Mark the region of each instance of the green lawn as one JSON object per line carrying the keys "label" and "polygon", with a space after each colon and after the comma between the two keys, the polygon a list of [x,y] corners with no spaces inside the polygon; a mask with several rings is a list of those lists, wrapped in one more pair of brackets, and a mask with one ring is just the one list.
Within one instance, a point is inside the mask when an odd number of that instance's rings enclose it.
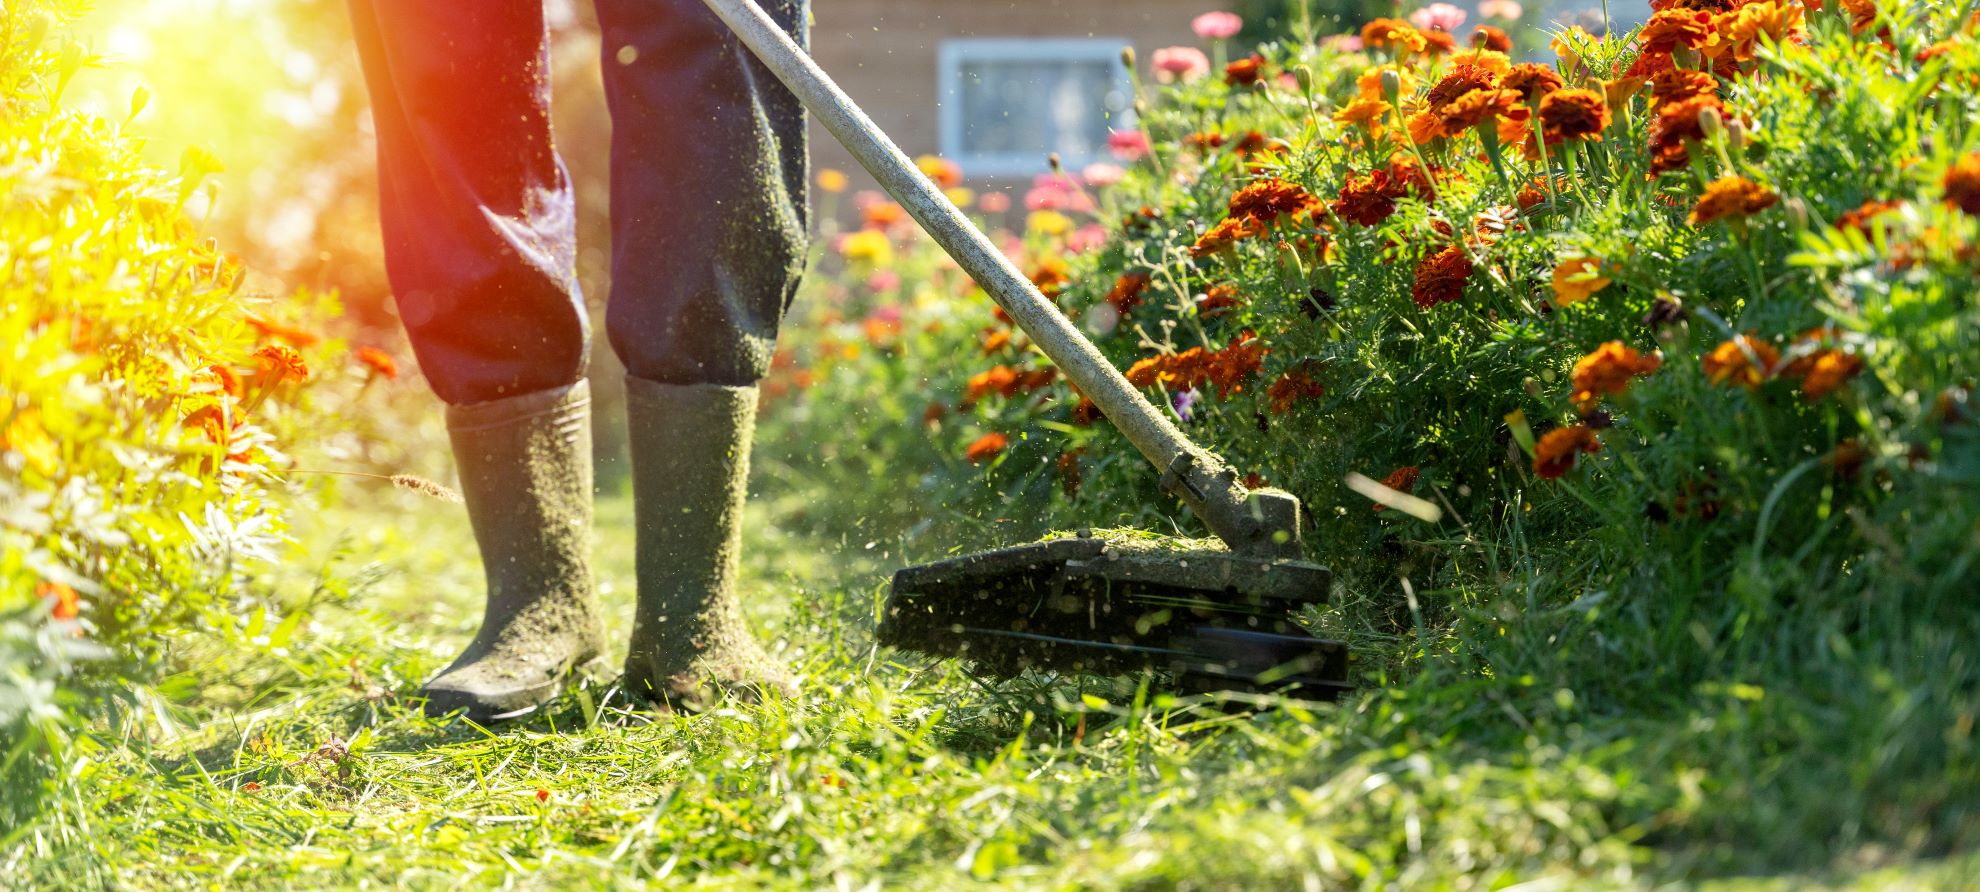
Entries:
{"label": "green lawn", "polygon": [[[128,743],[92,754],[83,779],[36,832],[33,858],[5,866],[9,882],[139,887],[413,885],[614,886],[685,880],[720,885],[952,887],[973,877],[1021,887],[1341,888],[1353,887],[1582,889],[1704,883],[1712,888],[1959,888],[1980,873],[1980,856],[1922,860],[1890,842],[1854,843],[1828,812],[1805,813],[1814,793],[1793,782],[1754,787],[1739,780],[1764,768],[1700,764],[1699,752],[1733,757],[1732,738],[1696,724],[1734,717],[1533,716],[1489,686],[1440,693],[1371,691],[1339,705],[1236,712],[1100,682],[980,682],[954,667],[874,652],[868,633],[890,556],[863,543],[818,545],[775,522],[794,513],[756,508],[750,608],[806,678],[800,700],[659,718],[600,705],[610,688],[589,686],[534,721],[491,729],[425,718],[399,703],[472,632],[479,594],[472,544],[453,507],[388,490],[308,519],[278,589],[292,594],[308,619],[289,634],[274,628],[262,652],[185,653],[190,670],[164,683],[174,702],[122,731]],[[631,601],[629,504],[603,502],[597,551],[605,593],[622,631]],[[1837,790],[1834,798],[1874,809],[1882,802]]]}

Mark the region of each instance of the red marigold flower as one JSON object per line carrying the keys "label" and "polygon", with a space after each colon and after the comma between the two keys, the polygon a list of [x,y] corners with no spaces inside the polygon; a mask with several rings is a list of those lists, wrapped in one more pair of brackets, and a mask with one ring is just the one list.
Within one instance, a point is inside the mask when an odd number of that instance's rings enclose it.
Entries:
{"label": "red marigold flower", "polygon": [[1082,395],[1071,411],[1071,419],[1076,426],[1088,426],[1101,418],[1102,414],[1095,403]]}
{"label": "red marigold flower", "polygon": [[1552,66],[1538,63],[1522,63],[1513,66],[1499,84],[1500,88],[1517,91],[1530,102],[1534,102],[1564,86],[1564,80]]}
{"label": "red marigold flower", "polygon": [[1192,256],[1199,258],[1220,252],[1233,246],[1237,241],[1257,235],[1258,229],[1247,226],[1248,218],[1226,218],[1201,235],[1196,243],[1189,249]]}
{"label": "red marigold flower", "polygon": [[1460,247],[1453,244],[1422,260],[1416,269],[1412,292],[1415,303],[1422,308],[1428,309],[1440,303],[1454,302],[1461,298],[1474,267],[1472,261]]}
{"label": "red marigold flower", "polygon": [[1230,145],[1230,151],[1240,157],[1245,157],[1263,150],[1270,144],[1270,139],[1259,131],[1253,130],[1245,133]]}
{"label": "red marigold flower", "polygon": [[922,421],[925,426],[933,426],[941,421],[946,415],[948,411],[946,404],[939,402],[931,402],[924,410],[922,414]]}
{"label": "red marigold flower", "polygon": [[550,798],[551,794],[548,789],[539,788],[535,792],[535,797],[538,802],[545,802]]}
{"label": "red marigold flower", "polygon": [[1574,467],[1581,453],[1595,454],[1601,450],[1601,444],[1593,430],[1583,425],[1575,425],[1550,431],[1539,439],[1536,445],[1533,463],[1534,472],[1543,479],[1558,479]]}
{"label": "red marigold flower", "polygon": [[1445,105],[1438,113],[1439,124],[1446,136],[1456,136],[1473,127],[1514,114],[1514,105],[1520,100],[1520,94],[1514,90],[1496,89],[1486,89],[1469,92]]}
{"label": "red marigold flower", "polygon": [[967,461],[976,464],[985,463],[1003,452],[1009,445],[1009,438],[1002,433],[990,432],[981,436],[969,444],[965,449],[964,456]]}
{"label": "red marigold flower", "polygon": [[1424,100],[1430,110],[1438,110],[1447,104],[1468,93],[1478,90],[1493,89],[1499,86],[1499,77],[1489,69],[1475,64],[1457,64],[1451,72],[1441,79],[1426,93]]}
{"label": "red marigold flower", "polygon": [[1221,315],[1227,310],[1244,305],[1238,295],[1237,287],[1233,284],[1226,283],[1211,287],[1197,304],[1198,316],[1211,317]]}
{"label": "red marigold flower", "polygon": [[1057,372],[1055,367],[1047,367],[1029,370],[1019,375],[1018,387],[1022,392],[1034,392],[1049,386],[1056,378]]}
{"label": "red marigold flower", "polygon": [[1725,341],[1713,349],[1702,361],[1703,370],[1712,384],[1734,384],[1756,389],[1772,374],[1779,361],[1779,350],[1747,333]]}
{"label": "red marigold flower", "polygon": [[1646,356],[1618,341],[1606,342],[1578,361],[1573,370],[1572,378],[1574,389],[1573,399],[1584,412],[1594,407],[1604,396],[1619,394],[1626,390],[1632,378],[1648,375],[1661,367],[1661,358],[1655,355]]}
{"label": "red marigold flower", "polygon": [[1225,82],[1233,86],[1252,86],[1259,82],[1261,75],[1261,69],[1265,61],[1261,55],[1253,54],[1247,58],[1234,61],[1227,65],[1225,71]]}
{"label": "red marigold flower", "polygon": [[1205,151],[1221,147],[1225,144],[1226,139],[1222,134],[1211,132],[1199,132],[1186,135],[1183,140],[1183,146],[1201,151]]}
{"label": "red marigold flower", "polygon": [[1648,147],[1651,154],[1651,170],[1654,175],[1684,169],[1690,164],[1688,143],[1702,141],[1706,138],[1702,118],[1708,111],[1723,118],[1728,114],[1725,105],[1714,95],[1700,95],[1661,105],[1648,131]]}
{"label": "red marigold flower", "polygon": [[1324,396],[1327,391],[1325,384],[1318,379],[1319,364],[1309,360],[1297,364],[1289,368],[1267,388],[1266,394],[1271,412],[1282,414],[1304,399],[1314,399]]}
{"label": "red marigold flower", "polygon": [[1740,219],[1759,212],[1779,202],[1779,195],[1741,176],[1734,175],[1721,178],[1708,185],[1689,216],[1689,222],[1694,226],[1703,226],[1718,219]]}
{"label": "red marigold flower", "polygon": [[1802,390],[1807,401],[1815,402],[1841,388],[1843,384],[1861,372],[1864,366],[1864,360],[1856,354],[1832,348],[1819,351],[1811,357],[1812,361],[1802,379]]}
{"label": "red marigold flower", "polygon": [[359,362],[370,369],[372,374],[389,379],[396,379],[398,375],[398,367],[394,358],[382,350],[371,347],[361,347],[356,350],[355,356]]}
{"label": "red marigold flower", "polygon": [[1142,296],[1151,283],[1151,276],[1147,273],[1136,272],[1122,274],[1107,293],[1105,299],[1120,315],[1125,316],[1142,302]]}
{"label": "red marigold flower", "polygon": [[1604,95],[1593,91],[1581,89],[1560,89],[1543,98],[1538,112],[1543,134],[1550,144],[1561,141],[1600,141],[1602,132],[1611,124],[1611,114]]}
{"label": "red marigold flower", "polygon": [[1217,387],[1220,399],[1242,390],[1244,383],[1257,375],[1262,369],[1266,349],[1248,330],[1223,349],[1207,356],[1202,373],[1203,378]]}
{"label": "red marigold flower", "polygon": [[249,316],[246,321],[264,338],[281,341],[298,348],[307,348],[320,342],[320,336],[308,331],[257,317]]}
{"label": "red marigold flower", "polygon": [[309,370],[305,361],[295,350],[283,345],[273,344],[259,348],[254,355],[262,361],[262,367],[265,372],[276,374],[279,380],[291,380],[302,381],[308,378]]}
{"label": "red marigold flower", "polygon": [[1963,156],[1947,171],[1942,180],[1945,203],[1971,215],[1980,216],[1980,152],[1972,152]]}
{"label": "red marigold flower", "polygon": [[1377,226],[1396,212],[1396,201],[1384,171],[1375,171],[1368,174],[1350,176],[1342,188],[1340,197],[1331,207],[1332,211],[1341,218],[1361,226]]}
{"label": "red marigold flower", "polygon": [[77,592],[67,584],[51,581],[44,581],[37,584],[36,596],[51,603],[51,617],[60,620],[72,620],[78,618],[80,611],[79,598]]}
{"label": "red marigold flower", "polygon": [[1229,200],[1228,217],[1246,217],[1262,225],[1274,222],[1282,216],[1306,211],[1316,204],[1316,199],[1299,185],[1277,179],[1260,179],[1245,185]]}
{"label": "red marigold flower", "polygon": [[[1395,469],[1380,482],[1386,488],[1407,494],[1413,493],[1414,487],[1420,476],[1420,469],[1416,466],[1405,466]],[[1378,503],[1373,506],[1374,513],[1386,511],[1388,506]]]}
{"label": "red marigold flower", "polygon": [[1469,38],[1472,47],[1504,53],[1511,53],[1514,45],[1509,35],[1502,29],[1487,25],[1477,25]]}
{"label": "red marigold flower", "polygon": [[972,376],[968,381],[964,399],[965,403],[973,403],[992,393],[997,393],[1007,397],[1014,395],[1017,391],[1019,380],[1017,373],[1008,366],[1000,364]]}

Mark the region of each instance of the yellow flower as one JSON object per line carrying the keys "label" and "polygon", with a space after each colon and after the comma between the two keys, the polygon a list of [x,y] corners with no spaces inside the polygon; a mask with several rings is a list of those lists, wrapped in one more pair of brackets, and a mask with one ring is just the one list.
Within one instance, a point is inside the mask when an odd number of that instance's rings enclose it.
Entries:
{"label": "yellow flower", "polygon": [[18,413],[0,438],[0,448],[9,448],[21,454],[28,464],[44,476],[53,476],[59,464],[59,451],[53,439],[40,424],[38,411],[28,407]]}
{"label": "yellow flower", "polygon": [[849,186],[849,178],[845,172],[833,168],[825,168],[818,171],[816,177],[816,183],[822,191],[836,194],[844,191]]}
{"label": "yellow flower", "polygon": [[1556,303],[1562,306],[1566,306],[1581,302],[1610,285],[1611,279],[1600,276],[1600,261],[1589,257],[1574,257],[1562,260],[1553,271],[1552,280]]}
{"label": "yellow flower", "polygon": [[1064,214],[1050,210],[1040,210],[1028,214],[1026,226],[1029,231],[1052,236],[1063,235],[1072,229],[1072,220]]}
{"label": "yellow flower", "polygon": [[841,252],[848,261],[869,263],[878,266],[885,266],[893,261],[893,250],[891,242],[885,233],[876,230],[864,229],[845,236],[841,244]]}
{"label": "yellow flower", "polygon": [[951,203],[959,207],[967,207],[975,202],[977,195],[975,191],[966,187],[955,187],[944,190],[945,195]]}

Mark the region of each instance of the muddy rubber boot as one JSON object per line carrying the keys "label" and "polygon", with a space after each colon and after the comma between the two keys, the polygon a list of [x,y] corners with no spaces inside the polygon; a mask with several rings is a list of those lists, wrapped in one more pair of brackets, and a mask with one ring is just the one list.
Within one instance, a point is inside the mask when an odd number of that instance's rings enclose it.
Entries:
{"label": "muddy rubber boot", "polygon": [[575,671],[592,671],[602,648],[602,630],[590,572],[589,549],[592,515],[592,467],[588,385],[582,381],[569,387],[447,409],[447,421],[467,507],[486,575],[486,606],[482,626],[464,653],[423,688],[428,714],[441,715],[464,709],[469,718],[484,723],[527,715],[559,694]]}
{"label": "muddy rubber boot", "polygon": [[703,708],[726,691],[745,696],[792,693],[792,685],[782,665],[765,652],[743,621],[736,592],[743,506],[758,397],[757,388],[713,385],[670,385],[628,377],[627,395],[635,490],[637,597],[634,631],[622,681],[628,693],[668,707]]}

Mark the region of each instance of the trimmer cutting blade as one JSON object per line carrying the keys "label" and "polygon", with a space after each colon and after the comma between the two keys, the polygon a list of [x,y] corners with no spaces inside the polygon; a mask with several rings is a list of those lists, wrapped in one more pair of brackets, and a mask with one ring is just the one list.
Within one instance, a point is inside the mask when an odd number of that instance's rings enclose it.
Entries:
{"label": "trimmer cutting blade", "polygon": [[900,570],[880,637],[884,642],[937,654],[963,656],[1003,671],[1050,666],[1105,672],[1152,667],[1171,669],[1186,688],[1280,689],[1296,685],[1314,697],[1345,688],[1345,660],[1341,645],[1307,637],[1287,621],[1291,610],[1325,598],[1327,570],[1300,560],[1301,506],[1288,492],[1244,487],[1236,470],[1195,444],[1121,375],[1061,311],[985,236],[752,0],[703,0],[1005,312],[1161,474],[1163,489],[1181,499],[1230,550],[1138,547],[1133,537],[1049,541]]}
{"label": "trimmer cutting blade", "polygon": [[884,644],[970,660],[986,671],[1006,675],[1032,668],[1119,675],[1151,668],[1171,673],[1183,690],[1281,691],[1315,699],[1330,699],[1346,688],[1346,649],[1338,642],[1312,638],[1290,621],[1292,611],[1324,599],[1331,574],[1323,567],[1300,561],[1259,558],[1230,553],[1214,541],[1181,543],[1123,535],[1102,538],[1083,530],[1081,535],[964,556],[898,571],[878,635]]}

